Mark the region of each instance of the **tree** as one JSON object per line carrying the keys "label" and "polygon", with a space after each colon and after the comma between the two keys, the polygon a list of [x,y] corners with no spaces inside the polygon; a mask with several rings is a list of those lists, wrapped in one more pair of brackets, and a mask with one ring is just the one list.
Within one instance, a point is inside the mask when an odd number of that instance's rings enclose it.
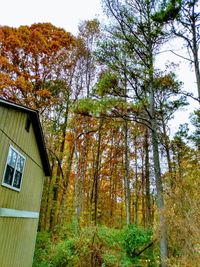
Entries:
{"label": "tree", "polygon": [[1,77],[0,94],[4,97],[21,103],[33,108],[40,109],[42,112],[48,104],[52,104],[54,95],[49,86],[49,81],[59,80],[64,71],[71,69],[70,55],[75,43],[75,39],[71,34],[66,32],[62,28],[57,28],[49,23],[40,23],[29,26],[22,26],[18,28],[11,28],[3,25],[0,29],[0,45],[1,49],[0,53]]}
{"label": "tree", "polygon": [[[79,61],[79,66],[82,84],[82,91],[83,97],[88,98],[91,93],[91,89],[94,84],[95,79],[97,74],[95,60],[93,53],[95,46],[100,34],[100,29],[98,20],[94,19],[89,21],[84,21],[79,25],[79,29],[78,38],[83,46],[84,48],[84,56],[80,62]],[[78,222],[80,221],[81,213],[83,202],[83,195],[84,191],[83,189],[87,168],[88,149],[89,139],[88,131],[90,131],[90,118],[84,116],[82,117],[83,121],[83,148],[80,158],[80,173],[77,177],[77,186],[79,189],[77,197],[77,205],[76,218]],[[95,217],[97,220],[96,216]]]}
{"label": "tree", "polygon": [[180,10],[178,15],[175,20],[175,23],[177,23],[177,25],[173,25],[172,30],[173,33],[178,37],[182,38],[186,44],[191,59],[191,63],[193,64],[195,72],[197,85],[198,97],[200,103],[200,77],[199,56],[199,51],[200,33],[199,29],[200,25],[200,15],[198,7],[199,1],[197,0],[185,0],[187,1],[182,1]]}
{"label": "tree", "polygon": [[[166,227],[163,214],[162,214],[164,206],[163,191],[160,166],[158,140],[158,125],[156,113],[156,104],[154,82],[155,69],[154,68],[154,61],[157,49],[163,41],[164,37],[163,27],[157,22],[153,21],[152,17],[155,11],[156,5],[154,1],[127,1],[124,5],[124,2],[119,1],[103,0],[104,6],[108,14],[113,20],[113,24],[109,27],[108,31],[110,35],[115,41],[120,43],[125,49],[126,62],[126,66],[131,66],[127,72],[128,81],[132,86],[135,92],[135,97],[142,104],[146,114],[146,117],[140,118],[140,122],[146,122],[151,131],[152,144],[153,148],[154,166],[154,170],[156,182],[157,196],[157,201],[159,213],[160,227],[160,249],[162,262],[162,266],[166,266],[167,256],[167,238]],[[105,52],[107,46],[103,46]],[[118,58],[121,56],[117,54]],[[115,42],[115,48],[117,45]]]}
{"label": "tree", "polygon": [[171,176],[171,185],[172,183],[172,165],[170,155],[170,148],[169,135],[167,132],[167,127],[168,123],[173,117],[175,112],[188,104],[185,96],[181,95],[181,83],[178,82],[174,73],[173,72],[165,73],[160,72],[154,80],[154,86],[156,94],[155,93],[156,105],[156,110],[158,118],[158,124],[160,128],[161,134],[161,142],[163,145],[166,155],[168,167],[169,172]]}
{"label": "tree", "polygon": [[[163,1],[163,4],[159,12],[155,13],[154,20],[160,22],[161,24],[166,23],[171,24],[171,33],[175,36],[182,39],[184,42],[188,51],[189,58],[182,57],[190,62],[194,67],[197,85],[198,99],[197,99],[200,103],[200,76],[199,57],[199,53],[200,33],[199,28],[200,30],[200,21],[199,4],[199,0],[171,0],[167,1]],[[176,52],[175,54],[179,56]]]}
{"label": "tree", "polygon": [[190,138],[195,144],[199,151],[200,151],[200,110],[196,110],[192,116],[191,117],[191,121],[194,126],[195,126],[195,130],[191,137]]}
{"label": "tree", "polygon": [[172,141],[173,153],[173,163],[174,179],[177,181],[174,184],[174,190],[167,190],[166,203],[166,216],[168,224],[170,245],[169,249],[170,253],[170,262],[172,265],[177,264],[188,266],[198,266],[200,256],[199,253],[199,244],[198,242],[200,233],[198,225],[199,225],[199,213],[200,211],[198,203],[199,179],[196,177],[199,177],[199,152],[186,144],[187,140],[187,134],[188,130],[186,125],[182,125]]}

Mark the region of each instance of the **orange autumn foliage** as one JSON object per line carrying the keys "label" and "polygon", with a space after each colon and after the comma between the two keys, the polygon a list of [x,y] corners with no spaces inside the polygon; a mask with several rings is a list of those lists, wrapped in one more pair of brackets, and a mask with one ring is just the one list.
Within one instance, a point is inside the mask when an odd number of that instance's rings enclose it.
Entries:
{"label": "orange autumn foliage", "polygon": [[68,61],[68,69],[69,67],[69,55],[76,42],[75,38],[71,34],[60,28],[58,28],[49,23],[39,23],[29,26],[22,26],[18,28],[14,28],[5,26],[0,26],[0,44],[1,48],[0,55],[0,69],[1,73],[0,86],[0,96],[4,97],[8,99],[17,101],[21,103],[35,108],[42,109],[45,105],[50,105],[53,97],[50,86],[49,89],[47,85],[48,81],[56,80],[61,78],[61,73],[63,73],[67,70],[61,68],[58,63],[62,58],[62,61]]}

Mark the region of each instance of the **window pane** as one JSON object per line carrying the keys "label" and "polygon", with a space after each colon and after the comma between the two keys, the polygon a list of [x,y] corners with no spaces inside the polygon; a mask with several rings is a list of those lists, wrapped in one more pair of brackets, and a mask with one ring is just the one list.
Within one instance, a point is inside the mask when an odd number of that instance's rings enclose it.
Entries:
{"label": "window pane", "polygon": [[4,179],[4,183],[9,184],[7,185],[12,185],[13,176],[14,172],[14,168],[10,167],[12,166],[7,165]]}
{"label": "window pane", "polygon": [[22,180],[22,175],[24,167],[25,162],[25,158],[18,152],[13,148],[11,146],[9,149],[8,155],[6,168],[3,182],[6,186],[6,184],[10,186],[11,188],[15,189],[20,189]]}
{"label": "window pane", "polygon": [[22,173],[23,172],[24,160],[21,156],[18,155],[18,157],[16,169],[20,172]]}
{"label": "window pane", "polygon": [[20,188],[22,174],[20,172],[16,171],[15,173],[14,184],[13,182],[13,187],[18,188]]}
{"label": "window pane", "polygon": [[14,150],[10,148],[9,150],[8,159],[8,164],[13,167],[15,167],[16,162],[17,158],[17,154]]}

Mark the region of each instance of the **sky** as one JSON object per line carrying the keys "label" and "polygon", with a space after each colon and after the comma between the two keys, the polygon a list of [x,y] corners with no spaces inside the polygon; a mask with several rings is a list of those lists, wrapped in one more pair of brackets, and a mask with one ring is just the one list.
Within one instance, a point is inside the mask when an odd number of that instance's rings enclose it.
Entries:
{"label": "sky", "polygon": [[[58,27],[61,27],[75,35],[78,33],[78,25],[81,21],[95,18],[101,16],[102,13],[101,8],[101,0],[2,0],[0,10],[0,25],[5,25],[14,27],[18,27],[21,25],[30,25],[34,23],[45,22],[49,22]],[[177,69],[178,78],[184,82],[184,88],[196,94],[197,91],[195,81],[194,72],[191,71],[191,68],[187,62],[184,62],[175,56],[169,53],[163,53],[160,57],[158,66],[164,69],[165,67],[165,62],[170,61],[174,61],[180,65]],[[178,129],[179,123],[189,122],[189,114],[198,106],[197,102],[190,100],[190,106],[184,111],[177,112],[175,119],[175,124],[173,120],[172,122],[173,133]],[[175,47],[177,52],[184,55],[184,51],[179,48]]]}
{"label": "sky", "polygon": [[30,25],[34,23],[43,22],[50,22],[55,26],[64,28],[67,31],[73,34],[77,33],[78,24],[83,20],[93,19],[93,18],[98,16],[101,12],[101,7],[100,0],[2,0],[0,7],[0,25],[5,25],[9,26],[18,27],[21,25]]}
{"label": "sky", "polygon": [[[177,80],[183,82],[181,89],[184,91],[191,93],[197,98],[197,87],[195,75],[194,70],[190,63],[188,61],[184,60],[170,52],[166,52],[159,55],[157,60],[157,64],[158,68],[164,71],[166,67],[165,66],[171,62],[176,64],[175,72],[176,74]],[[190,127],[189,126],[190,131],[194,131],[194,127],[190,124],[190,116],[193,112],[193,111],[199,109],[199,103],[191,98],[187,98],[189,105],[177,111],[174,115],[174,119],[169,122],[169,128],[171,137],[179,130],[179,125],[181,124],[188,123]],[[162,49],[163,51],[172,50],[178,54],[184,57],[188,57],[186,51],[183,47],[183,42],[178,40],[170,42]]]}

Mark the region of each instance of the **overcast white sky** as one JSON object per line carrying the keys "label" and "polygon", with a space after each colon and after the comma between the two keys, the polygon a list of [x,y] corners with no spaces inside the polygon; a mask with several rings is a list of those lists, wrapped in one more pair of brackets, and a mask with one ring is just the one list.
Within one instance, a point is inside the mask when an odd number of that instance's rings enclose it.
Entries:
{"label": "overcast white sky", "polygon": [[91,19],[97,16],[101,11],[100,4],[100,0],[1,0],[0,5],[0,25],[5,25],[10,26],[17,27],[21,25],[30,25],[34,23],[43,22],[50,22],[57,27],[61,27],[70,32],[76,35],[78,23],[82,20],[86,20]]}
{"label": "overcast white sky", "polygon": [[[195,76],[193,69],[193,68],[188,61],[182,59],[176,56],[170,52],[167,52],[160,55],[158,59],[158,68],[161,68],[164,72],[165,68],[165,64],[168,63],[173,62],[178,65],[177,66],[175,70],[177,77],[178,80],[183,82],[183,90],[192,93],[197,97],[197,88]],[[199,106],[198,102],[190,98],[188,98],[189,105],[183,108],[183,109],[176,112],[173,120],[169,123],[170,133],[173,135],[178,129],[180,124],[189,123],[190,125],[190,118],[189,120],[190,115],[195,109],[199,108]],[[170,50],[171,49],[175,51],[179,54],[183,56],[187,56],[185,50],[183,49],[181,44],[177,40],[173,45],[169,46],[169,45],[166,46],[166,50]],[[194,127],[190,126],[190,129],[194,131]],[[165,50],[164,47],[163,50]]]}

